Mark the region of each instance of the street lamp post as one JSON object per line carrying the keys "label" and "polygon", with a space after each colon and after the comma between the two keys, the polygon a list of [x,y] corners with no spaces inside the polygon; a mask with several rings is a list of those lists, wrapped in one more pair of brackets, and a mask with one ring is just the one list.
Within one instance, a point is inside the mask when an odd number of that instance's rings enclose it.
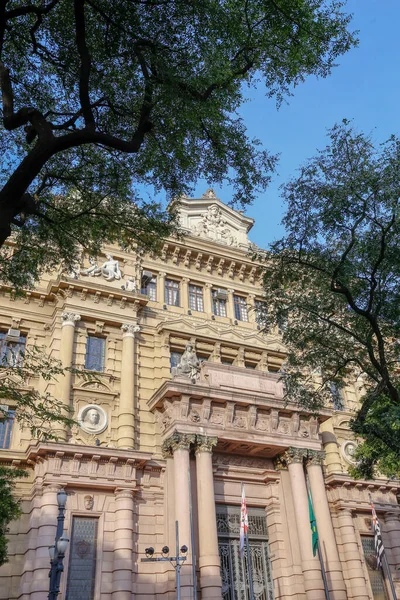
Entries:
{"label": "street lamp post", "polygon": [[153,558],[154,552],[154,548],[150,547],[145,549],[146,557],[141,559],[141,562],[150,562],[169,561],[175,569],[176,575],[176,596],[177,600],[180,600],[181,595],[180,584],[180,572],[182,565],[187,558],[186,556],[181,556],[180,553],[183,555],[188,553],[188,547],[184,545],[179,548],[179,530],[178,521],[176,521],[176,556],[172,557],[169,557],[169,546],[164,546],[161,551],[163,556]]}
{"label": "street lamp post", "polygon": [[63,571],[63,560],[68,546],[69,540],[63,531],[64,527],[65,513],[65,508],[67,499],[67,495],[63,487],[57,494],[58,511],[56,537],[55,538],[55,544],[49,547],[50,562],[51,566],[49,574],[50,583],[49,588],[48,600],[57,600],[60,588],[61,575]]}

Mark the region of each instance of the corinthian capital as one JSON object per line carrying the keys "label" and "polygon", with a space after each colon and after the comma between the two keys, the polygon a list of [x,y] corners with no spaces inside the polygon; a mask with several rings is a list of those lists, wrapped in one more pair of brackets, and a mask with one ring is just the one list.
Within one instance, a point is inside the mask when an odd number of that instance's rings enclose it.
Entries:
{"label": "corinthian capital", "polygon": [[172,435],[163,442],[162,449],[165,455],[168,451],[174,452],[181,449],[189,450],[190,445],[194,443],[196,438],[195,434],[190,434],[180,433],[175,431]]}
{"label": "corinthian capital", "polygon": [[195,454],[197,454],[201,452],[207,452],[212,453],[212,449],[217,445],[218,439],[217,437],[211,437],[199,435],[196,435],[196,441]]}
{"label": "corinthian capital", "polygon": [[289,465],[293,463],[303,463],[304,458],[307,458],[308,454],[308,453],[307,449],[300,449],[291,447],[287,449],[287,450],[283,455],[285,462]]}
{"label": "corinthian capital", "polygon": [[141,327],[137,324],[130,324],[126,323],[121,326],[121,330],[123,333],[123,337],[128,337],[126,336],[134,337],[136,332],[137,334],[141,329]]}
{"label": "corinthian capital", "polygon": [[63,326],[70,325],[75,326],[76,323],[81,319],[81,315],[80,315],[76,313],[66,311],[61,314],[62,327]]}
{"label": "corinthian capital", "polygon": [[322,465],[325,458],[325,451],[308,450],[307,455],[307,466],[312,466],[316,465],[320,466]]}

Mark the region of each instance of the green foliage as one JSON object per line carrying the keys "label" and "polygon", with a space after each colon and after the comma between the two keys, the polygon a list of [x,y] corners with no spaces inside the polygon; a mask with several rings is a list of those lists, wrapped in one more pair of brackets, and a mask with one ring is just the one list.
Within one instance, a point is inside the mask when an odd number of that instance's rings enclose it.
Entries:
{"label": "green foliage", "polygon": [[153,248],[177,226],[174,217],[152,202],[144,202],[136,190],[144,183],[166,191],[168,199],[190,191],[199,177],[214,183],[230,182],[235,190],[233,201],[246,206],[268,183],[277,159],[249,136],[238,111],[244,100],[246,86],[252,88],[264,82],[267,97],[275,97],[278,103],[309,75],[327,77],[339,56],[356,44],[354,34],[348,31],[350,16],[345,13],[342,0],[188,0],[33,0],[25,5],[18,0],[8,0],[0,6],[0,67],[3,101],[3,128],[0,146],[3,158],[0,175],[0,245],[13,229],[17,251],[12,257],[5,250],[0,262],[3,280],[23,288],[45,268],[52,268],[60,259],[70,266],[81,245],[94,254],[105,241],[121,241],[127,247],[136,245]]}
{"label": "green foliage", "polygon": [[354,432],[366,440],[358,451],[359,462],[357,474],[368,476],[377,468],[391,476],[399,473],[399,397],[400,277],[400,251],[398,242],[400,231],[399,201],[400,195],[400,140],[394,136],[377,149],[368,137],[355,131],[347,121],[329,131],[330,144],[301,168],[297,177],[284,186],[283,195],[287,203],[287,212],[284,221],[287,236],[274,244],[266,257],[264,285],[267,302],[265,321],[267,326],[278,325],[283,312],[289,317],[282,337],[289,351],[285,376],[287,397],[314,411],[332,402],[332,384],[339,388],[351,380],[367,392],[363,405],[352,425]]}
{"label": "green foliage", "polygon": [[0,566],[8,561],[7,554],[7,549],[8,541],[6,535],[8,531],[8,526],[9,522],[18,518],[21,513],[19,501],[14,498],[13,491],[15,484],[15,480],[19,478],[26,477],[27,473],[21,469],[17,469],[0,466]]}
{"label": "green foliage", "polygon": [[[13,359],[10,353],[8,363],[0,365],[0,397],[3,403],[15,407],[15,417],[23,427],[28,427],[33,437],[45,440],[57,440],[54,430],[54,424],[63,424],[71,427],[75,422],[71,416],[71,408],[63,404],[49,392],[41,393],[37,388],[39,376],[46,382],[54,382],[67,373],[71,372],[80,377],[89,380],[95,379],[95,375],[72,367],[68,368],[63,368],[60,361],[48,356],[45,347],[30,346]],[[7,414],[1,416],[2,419],[7,418]]]}

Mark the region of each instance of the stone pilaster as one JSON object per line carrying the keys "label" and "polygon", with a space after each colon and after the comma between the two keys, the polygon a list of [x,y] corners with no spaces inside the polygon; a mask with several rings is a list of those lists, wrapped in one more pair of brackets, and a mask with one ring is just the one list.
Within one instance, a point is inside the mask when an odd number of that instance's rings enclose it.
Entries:
{"label": "stone pilaster", "polygon": [[320,550],[322,554],[328,583],[328,587],[332,600],[347,600],[347,592],[343,576],[342,567],[338,551],[336,539],[334,532],[330,510],[327,497],[322,469],[322,464],[325,457],[325,452],[308,450],[307,458],[306,462],[311,491],[313,506],[318,530]]}
{"label": "stone pilaster", "polygon": [[338,510],[338,518],[342,548],[343,557],[346,564],[348,595],[349,599],[365,600],[369,600],[369,594],[365,577],[361,556],[361,551],[358,544],[352,513],[350,509],[347,508]]}
{"label": "stone pilaster", "polygon": [[158,273],[157,282],[157,302],[161,304],[165,304],[165,285],[166,273],[164,272],[160,272]]}
{"label": "stone pilaster", "polygon": [[400,527],[399,512],[386,512],[384,518],[387,532],[391,545],[392,555],[395,565],[396,578],[398,578],[397,572],[400,567]]}
{"label": "stone pilaster", "polygon": [[181,294],[180,305],[186,310],[190,308],[189,305],[189,285],[190,279],[186,277],[183,277],[181,281]]}
{"label": "stone pilaster", "polygon": [[135,418],[134,414],[135,408],[134,388],[135,366],[135,334],[140,331],[140,327],[136,324],[123,324],[121,328],[123,335],[122,351],[121,374],[121,381],[120,400],[118,420],[118,432],[117,445],[121,448],[133,448],[135,441]]}
{"label": "stone pilaster", "polygon": [[115,519],[114,542],[114,557],[112,587],[112,600],[131,600],[133,589],[133,579],[132,570],[133,558],[134,512],[134,506],[133,491],[128,489],[117,489],[115,493]]}
{"label": "stone pilaster", "polygon": [[199,559],[200,577],[201,599],[206,600],[221,600],[220,558],[219,557],[215,502],[212,462],[212,450],[217,444],[219,438],[197,435],[195,448],[197,479],[198,518],[199,540]]}
{"label": "stone pilaster", "polygon": [[203,299],[204,307],[204,311],[209,319],[210,317],[211,319],[212,311],[212,300],[211,296],[212,284],[208,283],[207,282],[204,286],[204,295]]}
{"label": "stone pilaster", "polygon": [[[69,311],[64,311],[61,316],[61,323],[60,360],[64,369],[69,369],[72,365],[73,361],[73,354],[75,330],[75,326],[81,318],[79,314]],[[64,375],[59,377],[56,384],[55,392],[55,396],[63,405],[71,407],[71,394],[72,372],[65,370]],[[57,424],[54,432],[60,441],[66,441],[68,432],[68,426],[63,424]],[[64,412],[65,416],[69,416],[67,411]]]}
{"label": "stone pilaster", "polygon": [[310,524],[308,494],[306,484],[304,469],[304,461],[307,457],[307,449],[289,448],[284,455],[284,459],[288,466],[297,528],[301,558],[301,564],[303,573],[306,596],[307,600],[321,600],[324,596],[324,587],[318,558],[313,556],[312,547],[312,538]]}
{"label": "stone pilaster", "polygon": [[233,297],[234,293],[234,289],[231,288],[227,290],[228,294],[227,309],[227,317],[231,318],[232,320],[235,319],[234,304],[234,299]]}

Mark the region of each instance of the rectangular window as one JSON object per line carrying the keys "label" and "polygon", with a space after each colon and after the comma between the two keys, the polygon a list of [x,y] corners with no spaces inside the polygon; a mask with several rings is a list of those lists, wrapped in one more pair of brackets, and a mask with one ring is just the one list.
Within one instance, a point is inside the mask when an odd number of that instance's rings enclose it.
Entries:
{"label": "rectangular window", "polygon": [[142,293],[148,296],[150,300],[155,301],[157,300],[157,294],[156,279],[154,276],[150,281],[149,280],[143,288],[142,286],[141,293]]}
{"label": "rectangular window", "polygon": [[165,304],[175,306],[180,306],[179,282],[169,279],[165,279]]}
{"label": "rectangular window", "polygon": [[330,390],[334,409],[337,410],[344,410],[344,401],[343,390],[339,387],[333,382],[330,382]]}
{"label": "rectangular window", "polygon": [[20,335],[19,337],[11,338],[6,332],[0,332],[0,366],[15,367],[22,367],[23,361],[23,355],[26,343],[26,335]]}
{"label": "rectangular window", "polygon": [[244,321],[248,322],[248,312],[246,298],[239,296],[234,295],[234,306],[235,318],[238,320]]}
{"label": "rectangular window", "polygon": [[6,419],[0,423],[0,449],[7,449],[10,447],[12,431],[14,421],[15,417],[15,410],[8,410],[8,415]]}
{"label": "rectangular window", "polygon": [[183,352],[170,351],[170,367],[171,369],[174,367],[178,366],[179,363],[180,365],[181,358],[183,354]]}
{"label": "rectangular window", "polygon": [[263,325],[265,321],[266,311],[266,303],[262,301],[258,300],[256,300],[254,305],[255,311],[255,319],[257,324],[262,325]]}
{"label": "rectangular window", "polygon": [[219,290],[212,290],[212,300],[213,312],[216,316],[225,317],[227,316],[226,307],[226,300],[227,299],[218,297],[219,296],[218,291]]}
{"label": "rectangular window", "polygon": [[98,518],[76,517],[72,519],[72,531],[70,545],[70,553],[67,585],[66,600],[94,600],[96,566],[97,544]]}
{"label": "rectangular window", "polygon": [[103,338],[89,335],[87,339],[86,350],[85,368],[89,370],[102,372],[104,371],[105,355],[106,340]]}
{"label": "rectangular window", "polygon": [[196,311],[203,312],[204,308],[203,307],[203,288],[199,286],[195,285],[189,285],[189,309]]}

